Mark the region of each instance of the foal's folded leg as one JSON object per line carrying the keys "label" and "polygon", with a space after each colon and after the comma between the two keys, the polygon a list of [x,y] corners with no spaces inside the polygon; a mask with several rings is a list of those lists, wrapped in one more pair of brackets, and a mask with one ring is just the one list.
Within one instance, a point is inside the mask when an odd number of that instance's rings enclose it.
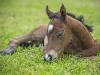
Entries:
{"label": "foal's folded leg", "polygon": [[[46,36],[47,26],[43,25],[43,26],[38,27],[34,29],[32,29],[34,30],[29,33],[22,36],[18,37],[15,38],[10,41],[7,48],[1,51],[0,50],[0,54],[6,55],[7,54],[12,54],[16,51],[16,47],[22,44],[24,42],[33,41],[37,40],[35,41],[40,41],[44,39],[43,38]],[[37,42],[33,42],[35,43]]]}
{"label": "foal's folded leg", "polygon": [[85,50],[83,50],[80,52],[76,54],[76,56],[85,57],[93,56],[97,55],[98,52],[100,52],[100,43],[96,43],[93,47]]}

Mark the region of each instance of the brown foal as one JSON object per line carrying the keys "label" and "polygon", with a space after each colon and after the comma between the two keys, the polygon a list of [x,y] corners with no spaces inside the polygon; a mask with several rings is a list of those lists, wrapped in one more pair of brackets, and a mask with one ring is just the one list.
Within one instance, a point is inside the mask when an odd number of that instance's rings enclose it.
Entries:
{"label": "brown foal", "polygon": [[46,8],[46,12],[50,20],[51,21],[47,24],[49,25],[41,25],[41,26],[37,28],[32,31],[31,32],[19,37],[12,39],[9,43],[8,47],[4,50],[0,52],[2,54],[11,54],[15,52],[17,46],[22,45],[26,45],[30,43],[30,40],[32,44],[37,43],[37,42],[44,43],[44,51],[43,49],[44,55],[44,59],[48,61],[52,60],[56,58],[62,57],[63,55],[63,54],[67,53],[71,53],[76,55],[77,56],[92,56],[96,55],[99,50],[100,52],[100,43],[99,43],[93,39],[92,35],[91,34],[82,21],[78,20],[67,13],[66,14],[66,10],[63,4],[62,5],[59,12],[54,13],[48,9],[48,5]]}

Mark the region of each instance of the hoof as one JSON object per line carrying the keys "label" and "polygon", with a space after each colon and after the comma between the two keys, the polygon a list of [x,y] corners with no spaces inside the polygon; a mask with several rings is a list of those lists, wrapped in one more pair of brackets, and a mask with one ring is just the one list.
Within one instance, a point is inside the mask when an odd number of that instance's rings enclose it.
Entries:
{"label": "hoof", "polygon": [[12,55],[15,51],[15,49],[13,48],[7,48],[7,49],[0,51],[0,54],[3,55]]}

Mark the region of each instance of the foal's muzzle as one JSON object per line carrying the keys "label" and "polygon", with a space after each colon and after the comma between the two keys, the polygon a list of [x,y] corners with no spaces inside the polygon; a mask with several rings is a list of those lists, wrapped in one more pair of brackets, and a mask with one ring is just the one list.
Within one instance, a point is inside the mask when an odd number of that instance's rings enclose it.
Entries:
{"label": "foal's muzzle", "polygon": [[45,61],[51,61],[52,60],[52,56],[49,54],[50,55],[45,55],[44,58]]}
{"label": "foal's muzzle", "polygon": [[44,55],[44,60],[46,61],[50,61],[57,58],[58,55],[57,54],[54,50],[51,50]]}

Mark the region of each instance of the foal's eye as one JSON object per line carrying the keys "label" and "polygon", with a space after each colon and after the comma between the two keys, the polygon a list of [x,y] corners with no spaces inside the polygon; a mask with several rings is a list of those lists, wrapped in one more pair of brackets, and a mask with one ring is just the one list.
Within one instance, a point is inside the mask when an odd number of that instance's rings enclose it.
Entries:
{"label": "foal's eye", "polygon": [[57,38],[61,39],[63,37],[64,31],[63,30],[61,31],[57,34]]}

